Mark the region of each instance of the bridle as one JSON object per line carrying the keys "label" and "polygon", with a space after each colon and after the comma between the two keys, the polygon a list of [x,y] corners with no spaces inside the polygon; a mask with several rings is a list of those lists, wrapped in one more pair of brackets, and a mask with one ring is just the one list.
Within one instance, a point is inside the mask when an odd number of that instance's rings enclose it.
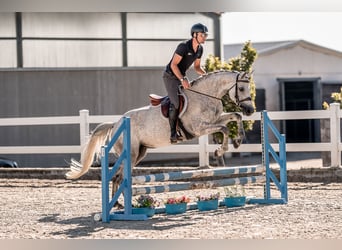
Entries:
{"label": "bridle", "polygon": [[[240,82],[244,82],[249,83],[249,80],[239,79],[239,77],[241,73],[238,73],[236,77],[235,84],[227,90],[228,94],[235,86],[235,98],[237,105],[239,105],[243,102],[247,101],[251,101],[251,97],[247,97],[241,100],[239,99],[238,92],[238,83]],[[222,99],[211,95],[194,90],[190,89],[187,89],[187,90],[201,95],[209,97],[215,99],[220,100]]]}
{"label": "bridle", "polygon": [[241,73],[238,73],[236,77],[236,80],[234,85],[230,88],[229,88],[227,92],[229,93],[231,89],[233,89],[235,86],[235,98],[237,105],[241,106],[240,105],[241,103],[247,101],[251,101],[251,97],[247,97],[241,100],[239,99],[238,92],[238,83],[241,82],[249,83],[249,80],[239,79],[239,77]]}

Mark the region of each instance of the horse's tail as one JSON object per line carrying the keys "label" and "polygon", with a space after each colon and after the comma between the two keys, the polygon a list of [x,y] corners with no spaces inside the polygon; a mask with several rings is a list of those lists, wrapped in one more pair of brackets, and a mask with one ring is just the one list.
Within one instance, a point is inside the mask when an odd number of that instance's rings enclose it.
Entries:
{"label": "horse's tail", "polygon": [[100,155],[101,147],[109,139],[110,139],[113,133],[113,128],[115,123],[111,122],[109,123],[104,123],[100,124],[95,128],[87,142],[81,154],[81,162],[71,159],[70,167],[70,171],[68,171],[65,175],[67,179],[76,179],[87,173],[93,162],[95,154],[98,156]]}

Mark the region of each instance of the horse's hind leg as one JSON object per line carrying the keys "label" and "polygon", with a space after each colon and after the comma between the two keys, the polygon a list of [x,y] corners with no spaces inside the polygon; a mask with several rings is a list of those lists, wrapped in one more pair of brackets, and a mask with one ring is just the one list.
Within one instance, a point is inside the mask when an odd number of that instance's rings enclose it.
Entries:
{"label": "horse's hind leg", "polygon": [[[146,156],[147,148],[142,146],[140,146],[138,151],[134,150],[131,146],[131,172],[135,166],[139,162]],[[114,176],[112,182],[112,197],[114,196],[123,180],[124,174],[124,165],[122,164],[119,168],[117,173]],[[123,209],[125,207],[118,201],[116,201],[114,205],[114,207],[119,209]],[[137,152],[139,153],[134,153]]]}
{"label": "horse's hind leg", "polygon": [[238,148],[241,144],[243,139],[245,136],[243,124],[242,118],[241,120],[235,121],[237,122],[237,126],[238,134],[233,140],[233,144],[234,148]]}
{"label": "horse's hind leg", "polygon": [[214,155],[216,159],[217,165],[218,166],[226,166],[225,163],[224,158],[224,154],[227,150],[228,152],[228,135],[229,131],[227,127],[226,126],[222,126],[224,127],[221,127],[220,132],[222,132],[223,136],[223,140],[221,146],[215,150]]}
{"label": "horse's hind leg", "polygon": [[218,156],[217,155],[215,156],[216,160],[217,166],[226,166],[224,158],[224,155]]}
{"label": "horse's hind leg", "polygon": [[[113,195],[114,196],[123,180],[123,165],[121,165],[118,170],[118,171],[114,176],[112,180],[112,192],[111,196],[113,199]],[[122,209],[123,207],[123,205],[118,201],[116,201],[114,205],[115,208]]]}

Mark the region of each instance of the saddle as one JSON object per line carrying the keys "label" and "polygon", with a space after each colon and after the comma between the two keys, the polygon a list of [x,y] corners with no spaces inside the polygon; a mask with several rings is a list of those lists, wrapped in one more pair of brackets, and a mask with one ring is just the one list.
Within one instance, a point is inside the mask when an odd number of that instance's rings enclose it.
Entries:
{"label": "saddle", "polygon": [[[168,118],[169,116],[169,112],[170,100],[168,96],[160,96],[155,94],[151,94],[149,95],[150,101],[151,106],[156,106],[160,105],[161,107],[161,113],[162,113],[164,117]],[[178,118],[177,123],[177,132],[180,136],[182,134],[181,131],[183,132],[183,135],[185,135],[186,139],[190,140],[194,138],[195,136],[187,131],[183,125],[181,120],[182,119]],[[179,95],[179,115],[181,115],[184,108],[186,109],[185,97],[183,95]]]}
{"label": "saddle", "polygon": [[[150,94],[149,96],[150,100],[150,104],[153,106],[156,106],[161,105],[161,111],[164,117],[168,118],[169,116],[169,112],[170,100],[168,96],[162,96],[154,94]],[[184,107],[184,101],[185,103],[184,96],[180,95],[179,98],[179,113],[180,115]]]}

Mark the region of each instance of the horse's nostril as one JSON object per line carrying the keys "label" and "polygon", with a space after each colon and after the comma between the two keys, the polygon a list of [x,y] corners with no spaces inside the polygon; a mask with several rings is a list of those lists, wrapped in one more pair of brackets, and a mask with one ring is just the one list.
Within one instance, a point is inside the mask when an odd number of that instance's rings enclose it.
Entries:
{"label": "horse's nostril", "polygon": [[250,115],[255,111],[253,109],[248,109],[248,114]]}
{"label": "horse's nostril", "polygon": [[242,105],[241,107],[243,108],[243,113],[248,116],[252,115],[254,112],[254,108],[246,105]]}

